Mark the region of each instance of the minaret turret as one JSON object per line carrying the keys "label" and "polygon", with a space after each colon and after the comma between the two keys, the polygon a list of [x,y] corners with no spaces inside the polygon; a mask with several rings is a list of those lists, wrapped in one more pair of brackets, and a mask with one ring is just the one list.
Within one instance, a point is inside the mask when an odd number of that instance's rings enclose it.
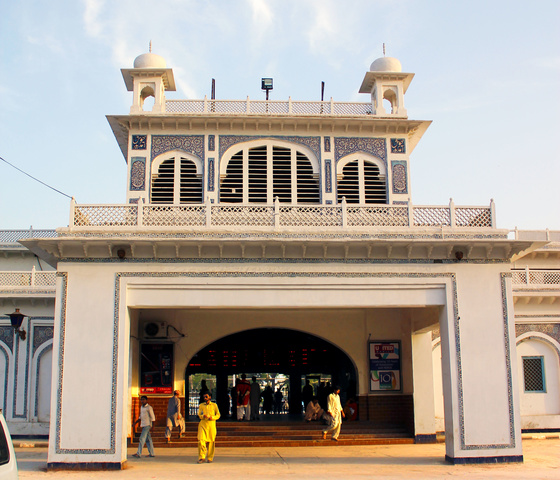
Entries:
{"label": "minaret turret", "polygon": [[[365,76],[359,91],[361,93],[370,93],[372,99],[373,115],[386,117],[384,116],[407,118],[407,112],[404,106],[404,96],[414,75],[413,73],[403,73],[400,61],[395,58],[389,57],[381,57],[373,62]],[[385,99],[391,107],[386,108],[383,102]]]}
{"label": "minaret turret", "polygon": [[[172,69],[166,67],[166,61],[160,56],[150,52],[137,57],[134,61],[134,68],[130,69],[121,69],[122,74],[128,91],[133,91],[133,103],[130,110],[130,114],[149,113],[161,113],[165,112],[165,91],[175,91],[176,89]],[[154,104],[151,111],[144,111],[144,103],[147,97],[154,97]]]}

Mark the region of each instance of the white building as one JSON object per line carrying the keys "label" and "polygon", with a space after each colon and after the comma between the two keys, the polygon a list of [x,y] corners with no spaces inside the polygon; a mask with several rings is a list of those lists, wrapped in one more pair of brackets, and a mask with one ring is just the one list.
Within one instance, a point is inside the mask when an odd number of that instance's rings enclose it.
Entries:
{"label": "white building", "polygon": [[[126,443],[139,393],[152,392],[151,403],[159,407],[169,398],[159,395],[184,386],[190,375],[201,372],[215,376],[217,403],[224,405],[229,375],[253,371],[281,371],[289,375],[293,404],[297,406],[302,377],[326,373],[359,401],[360,418],[402,424],[420,441],[434,441],[437,430],[446,430],[446,459],[455,463],[522,460],[521,428],[542,428],[543,415],[555,417],[543,428],[557,428],[553,399],[558,399],[558,249],[529,235],[511,239],[510,231],[497,229],[493,201],[486,206],[416,206],[411,202],[410,156],[431,122],[409,119],[403,100],[412,78],[394,58],[378,58],[366,73],[359,91],[372,97],[367,103],[229,100],[167,100],[164,92],[175,90],[173,73],[161,57],[151,53],[138,56],[132,69],[122,69],[125,85],[134,94],[130,114],[107,117],[128,165],[126,205],[72,205],[70,226],[57,229],[55,237],[21,239],[23,245],[57,270],[49,465],[55,467],[83,464],[120,468],[126,460]],[[527,368],[542,365],[547,390],[543,398],[518,386],[520,364]],[[553,258],[556,272],[533,289],[532,269],[546,269]],[[155,97],[151,111],[143,110],[147,97]],[[88,428],[80,428],[84,411],[88,411]],[[529,389],[540,386],[532,373]],[[4,388],[10,399],[11,379]]]}

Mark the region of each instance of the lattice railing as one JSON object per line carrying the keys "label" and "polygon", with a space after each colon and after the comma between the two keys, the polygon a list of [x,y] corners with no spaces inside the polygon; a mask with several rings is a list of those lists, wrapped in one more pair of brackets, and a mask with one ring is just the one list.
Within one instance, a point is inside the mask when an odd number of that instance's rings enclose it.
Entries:
{"label": "lattice railing", "polygon": [[76,205],[73,216],[74,226],[133,226],[137,224],[138,213],[138,209],[137,205],[84,205],[80,206]]}
{"label": "lattice railing", "polygon": [[44,271],[37,272],[33,269],[32,271],[0,271],[0,287],[6,287],[18,289],[19,287],[23,287],[24,289],[35,288],[55,287],[56,283],[56,272],[42,272]]}
{"label": "lattice railing", "polygon": [[270,206],[258,206],[219,205],[210,207],[211,215],[211,224],[218,226],[274,226],[274,207]]}
{"label": "lattice railing", "polygon": [[284,226],[321,227],[342,226],[342,220],[341,207],[309,206],[281,206],[279,209],[279,225]]}
{"label": "lattice railing", "polygon": [[204,100],[165,100],[166,113],[248,114],[271,115],[328,115],[351,116],[372,115],[372,103],[323,101],[321,102],[297,101],[255,100],[214,100],[205,98]]}
{"label": "lattice railing", "polygon": [[145,205],[143,208],[143,225],[148,226],[202,226],[206,224],[206,210],[205,205]]}
{"label": "lattice railing", "polygon": [[380,226],[408,226],[409,221],[408,214],[408,207],[404,206],[377,206],[355,207],[346,207],[347,215],[347,226],[356,227],[365,227],[373,225]]}
{"label": "lattice railing", "polygon": [[53,238],[57,236],[56,230],[40,230],[28,229],[26,230],[0,230],[0,244],[7,243],[17,243],[19,240],[33,238]]}
{"label": "lattice railing", "polygon": [[365,205],[347,204],[344,200],[341,204],[331,205],[290,205],[277,202],[273,204],[192,204],[170,205],[140,203],[132,205],[77,205],[72,201],[70,228],[105,227],[244,227],[248,226],[280,228],[285,227],[327,227],[340,228],[395,227],[422,228],[431,227],[474,228],[479,229],[494,228],[493,202],[490,207],[455,207],[452,203],[448,206],[380,205]]}
{"label": "lattice railing", "polygon": [[512,284],[516,287],[549,287],[560,289],[560,270],[524,269],[526,270],[512,270]]}
{"label": "lattice railing", "polygon": [[490,209],[486,208],[472,207],[455,207],[455,220],[457,226],[466,227],[492,227],[492,219]]}

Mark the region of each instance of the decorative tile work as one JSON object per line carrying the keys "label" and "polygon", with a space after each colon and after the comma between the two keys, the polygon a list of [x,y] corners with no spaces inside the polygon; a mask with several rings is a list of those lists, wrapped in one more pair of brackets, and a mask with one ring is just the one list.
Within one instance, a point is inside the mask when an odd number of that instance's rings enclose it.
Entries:
{"label": "decorative tile work", "polygon": [[213,134],[209,135],[208,136],[208,150],[210,151],[214,151],[215,149],[215,135]]}
{"label": "decorative tile work", "polygon": [[407,166],[406,161],[391,161],[392,173],[392,190],[393,194],[408,194],[407,170]]}
{"label": "decorative tile work", "polygon": [[141,191],[145,190],[146,157],[132,157],[131,160],[130,187],[130,191]]}
{"label": "decorative tile work", "polygon": [[[111,403],[110,449],[75,449],[61,448],[60,444],[61,430],[62,402],[62,392],[64,365],[64,357],[65,335],[68,284],[68,274],[65,272],[57,272],[57,276],[62,277],[60,309],[60,333],[58,341],[59,348],[58,359],[59,370],[58,377],[56,401],[55,438],[55,452],[58,454],[114,454],[115,450],[116,422],[115,424],[116,410],[116,387],[117,383],[115,359],[115,351],[118,351],[118,344],[115,344],[115,333],[113,336],[113,359]],[[114,317],[117,323],[117,316],[115,312]],[[115,293],[116,298],[119,293]],[[113,327],[115,332],[116,325]]]}
{"label": "decorative tile work", "polygon": [[398,153],[405,154],[406,152],[405,139],[399,139],[391,138],[391,153]]}
{"label": "decorative tile work", "polygon": [[[27,419],[27,409],[28,405],[27,401],[28,397],[29,371],[29,350],[30,348],[29,341],[20,341],[19,337],[15,337],[14,362],[14,377],[13,400],[13,406],[11,418]],[[25,365],[24,387],[23,413],[21,414],[17,414],[18,383],[18,379],[20,348],[20,343],[24,343]],[[28,325],[31,325],[31,319],[30,317]]]}
{"label": "decorative tile work", "polygon": [[132,150],[145,150],[147,147],[147,135],[132,135]]}
{"label": "decorative tile work", "polygon": [[205,157],[204,144],[204,135],[152,135],[151,139],[152,143],[151,147],[151,158],[152,160],[159,155],[166,152],[174,150],[182,150],[197,156],[203,161]]}
{"label": "decorative tile work", "polygon": [[331,161],[332,160],[329,159],[325,160],[325,189],[326,193],[331,193],[332,191],[332,176]]}
{"label": "decorative tile work", "polygon": [[[13,353],[14,331],[13,327],[9,326],[0,326],[0,341],[6,344],[9,348],[11,353],[12,351]],[[5,319],[9,322],[10,321],[10,317],[0,317],[0,318]]]}
{"label": "decorative tile work", "polygon": [[325,138],[324,136],[324,151],[326,152],[330,152],[331,150],[331,141],[330,137],[326,136]]}
{"label": "decorative tile work", "polygon": [[321,161],[320,146],[320,137],[311,136],[307,137],[301,136],[248,136],[226,135],[219,135],[219,158],[221,159],[227,149],[236,144],[254,140],[259,140],[274,139],[286,141],[292,143],[299,143],[309,148],[314,154],[319,162]]}
{"label": "decorative tile work", "polygon": [[[515,326],[516,338],[526,333],[533,332],[537,332],[546,335],[560,343],[560,323],[549,323],[545,324],[541,323],[537,323],[533,324],[518,324]],[[556,318],[558,322],[558,315],[551,315],[552,318]],[[516,319],[520,317],[519,315],[516,315]],[[542,318],[543,316],[539,315],[538,317]]]}
{"label": "decorative tile work", "polygon": [[214,158],[209,158],[208,161],[208,191],[214,191],[214,175],[215,177],[214,168]]}
{"label": "decorative tile work", "polygon": [[386,163],[387,157],[386,140],[383,138],[365,138],[343,137],[337,137],[334,139],[335,147],[335,161],[337,161],[341,158],[356,152],[360,152],[368,153],[381,159]]}
{"label": "decorative tile work", "polygon": [[53,338],[54,330],[54,326],[41,325],[37,325],[39,326],[34,326],[33,333],[33,347],[32,356],[34,356],[38,348],[46,342]]}

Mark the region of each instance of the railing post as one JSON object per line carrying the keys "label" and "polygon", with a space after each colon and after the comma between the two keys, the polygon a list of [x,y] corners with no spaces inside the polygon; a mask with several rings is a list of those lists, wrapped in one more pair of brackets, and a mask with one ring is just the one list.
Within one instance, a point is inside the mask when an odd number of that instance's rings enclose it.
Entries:
{"label": "railing post", "polygon": [[330,110],[331,108],[330,113],[332,115],[334,115],[334,104],[333,97],[331,97],[330,102]]}
{"label": "railing post", "polygon": [[408,204],[408,227],[410,228],[414,226],[414,216],[413,205],[411,201],[409,201]]}
{"label": "railing post", "polygon": [[211,221],[211,207],[210,198],[208,197],[207,196],[205,204],[206,212],[206,227],[210,227],[212,222]]}
{"label": "railing post", "polygon": [[35,275],[36,269],[35,271],[35,266],[32,266],[31,276],[30,285],[31,287],[35,286]]}
{"label": "railing post", "polygon": [[70,206],[70,210],[69,227],[71,230],[75,225],[74,226],[75,219],[75,210],[76,202],[74,197],[71,198]]}
{"label": "railing post", "polygon": [[276,196],[274,200],[274,225],[275,229],[278,229],[280,225],[280,220],[279,203],[278,196]]}
{"label": "railing post", "polygon": [[526,280],[526,284],[529,285],[530,281],[530,277],[529,268],[527,265],[525,268]]}
{"label": "railing post", "polygon": [[495,204],[494,199],[491,199],[490,205],[491,219],[491,227],[495,229],[496,227],[496,221]]}
{"label": "railing post", "polygon": [[246,112],[247,114],[250,113],[250,100],[249,96],[247,96],[246,107]]}
{"label": "railing post", "polygon": [[207,97],[207,95],[205,95],[204,99],[204,103],[203,112],[206,113],[208,112]]}
{"label": "railing post", "polygon": [[291,96],[289,96],[288,101],[288,114],[292,115],[292,101]]}
{"label": "railing post", "polygon": [[342,226],[343,228],[347,228],[347,205],[346,198],[347,197],[343,196],[341,204],[342,204]]}
{"label": "railing post", "polygon": [[140,196],[137,206],[137,226],[141,227],[142,225],[143,227],[144,204],[144,198]]}
{"label": "railing post", "polygon": [[456,226],[455,209],[455,205],[452,198],[450,198],[449,206],[450,224],[451,228],[455,228]]}

